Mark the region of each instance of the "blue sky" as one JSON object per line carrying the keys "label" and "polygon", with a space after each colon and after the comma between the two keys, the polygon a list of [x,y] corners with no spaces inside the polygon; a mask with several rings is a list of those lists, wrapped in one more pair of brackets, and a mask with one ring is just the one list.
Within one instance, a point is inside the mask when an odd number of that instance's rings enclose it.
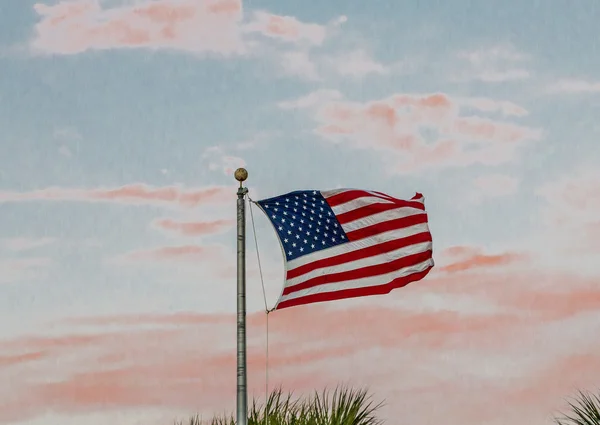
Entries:
{"label": "blue sky", "polygon": [[[226,314],[234,312],[234,231],[231,222],[216,226],[214,221],[234,219],[235,184],[231,171],[242,164],[248,168],[250,195],[258,199],[294,190],[351,187],[379,190],[401,198],[419,192],[425,195],[440,273],[425,290],[436,294],[435,283],[453,263],[450,247],[469,247],[472,267],[478,273],[562,273],[597,281],[599,245],[594,240],[600,196],[598,137],[600,133],[600,53],[597,45],[600,4],[593,0],[450,2],[432,1],[304,2],[176,0],[34,2],[27,0],[3,0],[0,7],[0,269],[1,335],[9,352],[16,337],[46,332],[49,323],[66,318],[144,313],[160,315],[184,311]],[[274,303],[281,287],[283,266],[277,241],[266,219],[254,211],[270,303]],[[202,192],[213,187],[219,193],[190,207],[177,202],[156,200],[156,191]],[[262,298],[251,234],[249,238],[249,310],[260,311]],[[399,107],[393,114],[398,123],[389,128],[376,113],[397,101],[409,105],[410,113]],[[208,225],[192,235],[161,226],[160,220]],[[413,289],[407,288],[384,299],[401,311]],[[436,145],[445,141],[455,150],[430,163]],[[336,308],[373,305],[381,298],[340,303]],[[414,146],[404,149],[392,144],[404,136],[416,137]],[[158,4],[156,21],[142,14]],[[106,195],[124,188],[139,195]],[[69,414],[68,407],[55,407],[60,414]],[[182,6],[183,15],[168,14]],[[206,12],[222,5],[224,12]],[[528,260],[512,264],[522,254]],[[68,326],[55,332],[72,332]]]}

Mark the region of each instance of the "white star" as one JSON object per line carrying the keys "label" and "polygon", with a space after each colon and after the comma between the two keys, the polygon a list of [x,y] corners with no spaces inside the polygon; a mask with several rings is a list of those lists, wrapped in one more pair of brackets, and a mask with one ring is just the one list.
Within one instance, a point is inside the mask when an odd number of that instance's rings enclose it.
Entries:
{"label": "white star", "polygon": [[312,195],[316,195],[317,192],[315,191],[311,192],[314,194]]}
{"label": "white star", "polygon": [[291,227],[294,227],[294,223],[292,223],[294,222],[290,223]]}
{"label": "white star", "polygon": [[292,219],[296,219],[296,216],[294,215],[292,215]]}
{"label": "white star", "polygon": [[335,243],[335,238],[334,237],[331,238],[333,243],[334,241]]}
{"label": "white star", "polygon": [[322,244],[325,245],[325,241],[323,239]]}
{"label": "white star", "polygon": [[296,243],[293,243],[292,246],[295,247],[296,247]]}
{"label": "white star", "polygon": [[300,237],[297,233],[296,238],[296,239],[300,239]]}
{"label": "white star", "polygon": [[291,256],[292,254],[292,252],[290,251],[288,251],[288,255]]}
{"label": "white star", "polygon": [[283,229],[282,225],[281,227],[280,225],[278,228],[279,231],[282,231]]}
{"label": "white star", "polygon": [[331,212],[328,212],[328,216],[331,216]]}
{"label": "white star", "polygon": [[314,249],[315,247],[315,245],[313,244],[311,244],[311,248]]}
{"label": "white star", "polygon": [[304,250],[304,249],[302,246],[300,249],[300,252],[303,252]]}
{"label": "white star", "polygon": [[285,237],[284,242],[287,243],[288,241],[287,237],[286,239]]}
{"label": "white star", "polygon": [[280,220],[283,222],[281,223],[285,223],[285,219]]}
{"label": "white star", "polygon": [[292,233],[289,229],[287,233],[289,234],[287,235],[289,235],[293,234]]}
{"label": "white star", "polygon": [[275,219],[277,217],[274,215],[272,215],[272,218]]}
{"label": "white star", "polygon": [[305,238],[303,242],[306,244],[307,242],[307,240]]}
{"label": "white star", "polygon": [[301,231],[304,229],[301,227],[299,227],[298,230]]}

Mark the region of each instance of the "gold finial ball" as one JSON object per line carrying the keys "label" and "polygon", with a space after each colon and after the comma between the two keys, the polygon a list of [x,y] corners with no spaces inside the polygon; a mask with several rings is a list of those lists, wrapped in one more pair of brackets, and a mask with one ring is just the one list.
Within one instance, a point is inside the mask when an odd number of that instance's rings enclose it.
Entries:
{"label": "gold finial ball", "polygon": [[246,180],[248,176],[248,173],[246,169],[244,168],[237,168],[239,169],[235,170],[234,176],[236,180],[240,182],[240,183]]}

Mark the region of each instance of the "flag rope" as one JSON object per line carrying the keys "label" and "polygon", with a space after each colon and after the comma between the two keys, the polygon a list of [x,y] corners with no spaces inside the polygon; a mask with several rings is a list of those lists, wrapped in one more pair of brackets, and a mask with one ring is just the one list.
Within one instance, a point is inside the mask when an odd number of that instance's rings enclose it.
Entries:
{"label": "flag rope", "polygon": [[269,387],[269,344],[269,313],[273,310],[269,310],[266,296],[266,292],[260,258],[256,229],[254,220],[252,204],[257,202],[254,201],[247,195],[249,202],[249,206],[254,239],[255,243],[258,265],[262,288],[266,317],[266,342],[265,365],[265,414],[266,424],[268,425],[269,421],[269,393],[268,395]]}

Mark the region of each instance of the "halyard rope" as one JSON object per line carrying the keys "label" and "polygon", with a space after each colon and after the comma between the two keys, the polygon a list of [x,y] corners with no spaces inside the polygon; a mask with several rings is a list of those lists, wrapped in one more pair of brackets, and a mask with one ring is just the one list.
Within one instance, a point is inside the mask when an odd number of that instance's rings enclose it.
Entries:
{"label": "halyard rope", "polygon": [[268,425],[269,421],[269,410],[268,412],[269,404],[269,364],[269,313],[273,310],[269,310],[267,302],[265,286],[261,264],[258,244],[253,212],[252,204],[257,202],[254,201],[248,196],[250,212],[256,251],[261,282],[266,316],[266,343],[265,366],[265,412],[266,424]]}

